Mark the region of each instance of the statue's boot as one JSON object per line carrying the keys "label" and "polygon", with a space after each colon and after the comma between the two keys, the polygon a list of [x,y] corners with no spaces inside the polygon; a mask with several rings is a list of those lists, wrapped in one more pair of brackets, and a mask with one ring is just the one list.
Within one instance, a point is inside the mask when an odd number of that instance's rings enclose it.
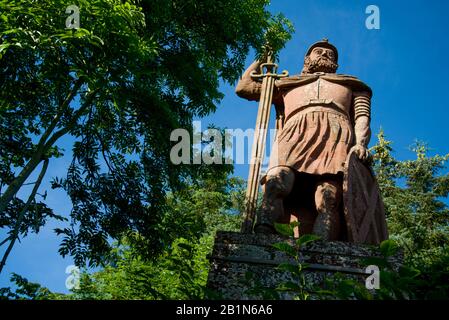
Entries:
{"label": "statue's boot", "polygon": [[253,231],[256,233],[261,233],[272,234],[276,233],[274,225],[275,222],[278,222],[280,216],[284,215],[283,204],[282,199],[271,199],[270,200],[268,196],[267,199],[264,199],[261,206],[257,212],[257,221]]}

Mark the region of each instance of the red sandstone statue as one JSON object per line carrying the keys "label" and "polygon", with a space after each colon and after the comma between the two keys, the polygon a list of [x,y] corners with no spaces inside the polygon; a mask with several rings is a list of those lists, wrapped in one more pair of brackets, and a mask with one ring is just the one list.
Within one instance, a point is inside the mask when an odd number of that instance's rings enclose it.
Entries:
{"label": "red sandstone statue", "polygon": [[[325,39],[312,45],[306,53],[302,74],[276,80],[273,95],[273,102],[281,119],[275,143],[271,152],[269,170],[261,180],[264,188],[263,202],[257,213],[257,222],[254,228],[255,232],[274,233],[274,223],[287,223],[295,218],[300,221],[299,234],[313,233],[318,235],[324,240],[344,240],[359,243],[377,244],[388,238],[384,210],[377,185],[368,163],[370,156],[367,147],[371,136],[370,125],[372,91],[367,85],[355,77],[335,73],[338,66],[338,50]],[[256,101],[260,100],[261,82],[251,79],[251,72],[259,69],[260,62],[256,61],[246,70],[237,86],[236,91],[240,97]]]}

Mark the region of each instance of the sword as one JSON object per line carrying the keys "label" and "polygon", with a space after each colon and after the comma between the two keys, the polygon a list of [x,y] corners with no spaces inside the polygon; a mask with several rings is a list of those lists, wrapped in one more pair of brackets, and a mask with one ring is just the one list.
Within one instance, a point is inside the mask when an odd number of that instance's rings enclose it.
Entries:
{"label": "sword", "polygon": [[288,76],[288,72],[283,70],[281,74],[276,74],[278,65],[273,62],[272,54],[267,55],[267,62],[260,65],[260,73],[256,73],[256,71],[252,71],[251,76],[252,79],[262,79],[261,92],[252,149],[246,196],[246,204],[243,225],[242,223],[241,233],[252,233],[256,212],[257,200],[259,189],[259,181],[260,171],[263,160],[270,114],[270,109],[272,102],[274,86],[274,80]]}

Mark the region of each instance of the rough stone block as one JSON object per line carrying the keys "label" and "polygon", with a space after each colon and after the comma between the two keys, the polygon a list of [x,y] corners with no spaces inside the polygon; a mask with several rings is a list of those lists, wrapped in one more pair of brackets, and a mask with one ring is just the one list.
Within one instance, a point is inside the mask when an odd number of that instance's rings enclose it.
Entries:
{"label": "rough stone block", "polygon": [[[277,235],[255,234],[245,234],[233,232],[222,232],[218,231],[216,236],[213,251],[209,258],[211,267],[208,279],[208,288],[224,299],[240,300],[253,299],[262,299],[263,295],[260,291],[254,292],[255,287],[261,287],[274,289],[282,283],[293,280],[291,273],[278,270],[277,266],[282,263],[294,261],[286,255],[274,248],[273,244],[286,241],[293,245],[293,240]],[[325,278],[338,273],[365,283],[366,278],[371,274],[366,273],[362,260],[371,257],[382,257],[377,247],[344,242],[332,242],[314,241],[304,246],[300,251],[300,262],[308,265],[304,272],[305,280],[312,284],[321,286]],[[401,265],[402,256],[399,254],[388,259],[395,270]],[[290,293],[281,293],[281,299],[290,299],[294,296]]]}

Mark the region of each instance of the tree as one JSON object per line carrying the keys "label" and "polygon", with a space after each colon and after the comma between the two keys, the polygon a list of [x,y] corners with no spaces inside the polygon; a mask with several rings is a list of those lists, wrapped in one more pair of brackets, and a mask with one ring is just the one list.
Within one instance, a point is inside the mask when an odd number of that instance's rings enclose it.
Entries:
{"label": "tree", "polygon": [[[66,29],[66,2],[61,0],[0,0],[0,49],[0,180],[0,227],[8,230],[9,237],[0,243],[9,245],[0,268],[0,272],[15,241],[31,230],[38,231],[48,218],[63,218],[36,198],[42,179],[32,182],[29,177],[39,168],[44,176],[48,164],[64,152],[60,146],[60,138],[67,135],[73,138],[73,158],[66,175],[53,180],[52,187],[65,189],[71,200],[70,226],[56,231],[64,237],[59,253],[73,256],[77,265],[88,263],[97,265],[109,260],[110,239],[146,240],[140,247],[145,258],[154,257],[168,247],[173,239],[172,225],[168,224],[167,194],[182,189],[188,181],[196,180],[198,166],[173,165],[169,159],[170,131],[180,128],[191,130],[192,117],[206,115],[214,110],[222,97],[219,87],[219,79],[232,83],[239,77],[249,48],[261,48],[264,33],[270,25],[285,27],[285,19],[270,20],[271,15],[266,9],[269,0],[209,0],[205,1],[183,0],[126,0],[73,1],[80,9],[80,29]],[[25,201],[16,195],[25,183],[34,183],[35,189]]]}
{"label": "tree", "polygon": [[50,300],[63,299],[64,295],[60,294],[56,294],[52,293],[49,289],[44,287],[37,283],[33,283],[29,281],[25,278],[17,274],[13,273],[11,277],[11,282],[15,283],[17,289],[13,291],[11,288],[0,288],[0,300]]}
{"label": "tree", "polygon": [[440,172],[445,168],[445,162],[449,159],[449,155],[442,155],[428,156],[429,148],[424,142],[417,142],[410,148],[416,155],[416,160],[398,161],[392,155],[391,142],[386,139],[382,129],[378,136],[378,144],[373,147],[374,155],[374,167],[386,208],[387,219],[390,237],[398,242],[405,251],[408,262],[414,265],[421,265],[431,263],[442,255],[447,255],[449,247],[449,211],[448,204],[442,200],[448,197],[449,191],[449,173]]}
{"label": "tree", "polygon": [[205,288],[209,269],[209,263],[207,255],[211,253],[216,230],[239,231],[241,223],[241,217],[238,213],[243,208],[245,191],[242,179],[229,177],[225,175],[220,176],[205,174],[198,182],[181,191],[178,195],[172,194],[168,196],[168,205],[174,217],[179,217],[179,212],[185,213],[182,217],[186,230],[197,230],[197,237],[188,241],[181,232],[169,248],[154,261],[149,261],[143,258],[139,250],[124,239],[120,244],[116,243],[111,253],[111,263],[100,270],[91,274],[87,272],[83,273],[80,280],[80,288],[72,290],[73,294],[65,295],[58,295],[39,285],[31,282],[17,275],[13,275],[12,280],[19,289],[13,292],[10,288],[1,289],[0,296],[11,299],[111,299],[129,300],[140,299],[197,299],[209,297]]}
{"label": "tree", "polygon": [[132,246],[118,246],[115,250],[115,262],[102,270],[91,275],[85,273],[81,280],[81,286],[79,290],[74,290],[73,299],[203,299],[208,293],[205,288],[209,269],[209,261],[207,257],[211,252],[216,230],[239,231],[242,217],[238,214],[243,207],[244,194],[244,185],[241,179],[236,178],[208,176],[200,184],[194,185],[182,191],[183,195],[169,195],[169,201],[170,211],[190,212],[186,216],[197,217],[196,224],[187,220],[188,228],[200,228],[199,237],[195,240],[188,240],[181,235],[173,242],[172,247],[167,250],[154,262],[145,261]]}

